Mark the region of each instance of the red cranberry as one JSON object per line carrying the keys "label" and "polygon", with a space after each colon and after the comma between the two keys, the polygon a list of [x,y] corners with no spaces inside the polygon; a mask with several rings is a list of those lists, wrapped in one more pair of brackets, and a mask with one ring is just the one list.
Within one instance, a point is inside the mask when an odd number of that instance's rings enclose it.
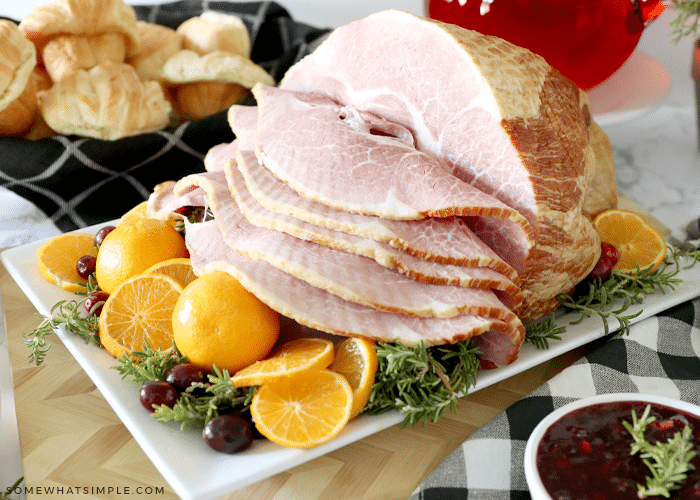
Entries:
{"label": "red cranberry", "polygon": [[88,294],[84,303],[85,308],[88,312],[97,316],[101,314],[104,303],[110,295],[103,291],[95,291]]}
{"label": "red cranberry", "polygon": [[612,245],[603,241],[601,244],[601,254],[595,266],[589,275],[589,280],[593,280],[600,279],[604,281],[608,279],[611,275],[613,266],[619,261],[619,255],[616,248]]}
{"label": "red cranberry", "polygon": [[89,255],[87,255],[82,257],[77,261],[76,266],[76,270],[79,276],[84,279],[88,279],[95,271],[96,267],[96,258]]}
{"label": "red cranberry", "polygon": [[152,407],[155,405],[166,405],[172,409],[179,399],[179,394],[173,386],[167,382],[163,381],[155,381],[153,382],[149,382],[143,385],[140,391],[140,401],[143,407],[152,412],[156,410]]}
{"label": "red cranberry", "polygon": [[94,240],[94,247],[99,248],[102,243],[104,239],[111,231],[115,229],[115,226],[108,225],[103,227],[99,229],[95,235]]}
{"label": "red cranberry", "polygon": [[609,260],[612,266],[616,265],[619,260],[619,255],[618,251],[615,246],[611,244],[606,242],[601,242],[601,254],[606,256]]}

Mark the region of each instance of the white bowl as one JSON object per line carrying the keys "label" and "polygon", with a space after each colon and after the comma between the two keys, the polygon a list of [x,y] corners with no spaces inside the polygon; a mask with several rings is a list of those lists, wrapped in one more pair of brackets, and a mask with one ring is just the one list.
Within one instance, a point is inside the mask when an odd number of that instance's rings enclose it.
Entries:
{"label": "white bowl", "polygon": [[605,394],[586,398],[567,404],[555,410],[542,420],[534,429],[527,442],[524,454],[524,467],[527,483],[533,500],[552,500],[544,486],[537,469],[536,458],[539,444],[548,428],[560,419],[571,412],[594,404],[629,401],[637,401],[661,405],[682,411],[700,418],[700,407],[690,403],[666,397],[633,393],[616,393],[612,394]]}

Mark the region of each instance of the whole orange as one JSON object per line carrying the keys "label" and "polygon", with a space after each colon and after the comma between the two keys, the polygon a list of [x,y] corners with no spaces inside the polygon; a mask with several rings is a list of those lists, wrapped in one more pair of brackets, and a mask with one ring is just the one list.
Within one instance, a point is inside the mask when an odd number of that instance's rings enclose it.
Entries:
{"label": "whole orange", "polygon": [[119,225],[107,235],[101,245],[97,255],[96,270],[96,277],[99,285],[106,293],[112,293],[119,284],[134,276],[143,272],[156,263],[169,259],[188,257],[188,253],[183,236],[166,222],[154,219],[143,218]]}
{"label": "whole orange", "polygon": [[232,373],[266,357],[277,341],[280,328],[280,315],[248,291],[232,276],[226,272],[216,270],[199,277],[185,287],[174,309],[172,318],[173,338],[178,349],[189,361],[198,365],[225,369]]}

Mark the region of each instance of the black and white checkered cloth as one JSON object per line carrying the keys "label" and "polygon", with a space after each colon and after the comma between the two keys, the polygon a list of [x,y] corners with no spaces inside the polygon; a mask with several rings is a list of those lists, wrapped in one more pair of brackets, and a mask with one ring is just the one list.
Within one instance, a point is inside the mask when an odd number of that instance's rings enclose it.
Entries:
{"label": "black and white checkered cloth", "polygon": [[[67,231],[117,218],[134,206],[148,197],[155,185],[166,180],[176,180],[188,174],[203,170],[203,157],[212,146],[233,140],[233,135],[226,119],[226,112],[186,123],[173,130],[165,130],[112,141],[61,136],[34,141],[0,136],[0,185],[31,201],[49,217],[60,230]],[[208,10],[236,14],[242,18],[251,35],[252,47],[251,58],[279,80],[289,66],[308,52],[308,45],[328,31],[311,27],[293,20],[285,9],[273,2],[239,2],[196,0],[183,0],[172,3],[134,7],[139,19],[175,28],[185,20]]]}
{"label": "black and white checkered cloth", "polygon": [[661,395],[700,405],[700,299],[680,305],[633,325],[628,335],[613,334],[589,354],[507,409],[472,435],[439,465],[410,498],[410,500],[521,500],[530,499],[523,468],[524,451],[527,439],[538,423],[555,409],[575,400],[599,394],[627,392]]}

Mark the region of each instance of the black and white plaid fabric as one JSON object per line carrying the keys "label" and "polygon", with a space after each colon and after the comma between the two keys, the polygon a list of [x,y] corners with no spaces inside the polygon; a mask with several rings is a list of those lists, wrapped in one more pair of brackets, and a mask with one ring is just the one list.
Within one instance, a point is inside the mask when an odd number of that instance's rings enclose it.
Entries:
{"label": "black and white plaid fabric", "polygon": [[555,409],[575,400],[599,394],[624,392],[662,395],[700,405],[700,299],[680,305],[633,325],[628,335],[613,334],[592,352],[510,407],[472,435],[439,465],[412,496],[409,500],[521,500],[530,499],[523,468],[524,451],[527,439],[538,423]]}
{"label": "black and white plaid fabric", "polygon": [[[34,141],[0,136],[0,185],[35,203],[63,232],[117,218],[147,197],[155,185],[166,180],[176,180],[188,174],[203,170],[203,157],[212,146],[233,140],[233,136],[226,119],[226,112],[186,123],[173,130],[165,130],[112,141],[61,136]],[[293,63],[308,52],[309,44],[328,31],[311,27],[294,21],[285,9],[273,2],[242,2],[191,0],[183,0],[173,3],[135,7],[138,18],[175,28],[185,20],[208,10],[236,14],[243,19],[251,35],[253,60],[262,66],[278,80]]]}

